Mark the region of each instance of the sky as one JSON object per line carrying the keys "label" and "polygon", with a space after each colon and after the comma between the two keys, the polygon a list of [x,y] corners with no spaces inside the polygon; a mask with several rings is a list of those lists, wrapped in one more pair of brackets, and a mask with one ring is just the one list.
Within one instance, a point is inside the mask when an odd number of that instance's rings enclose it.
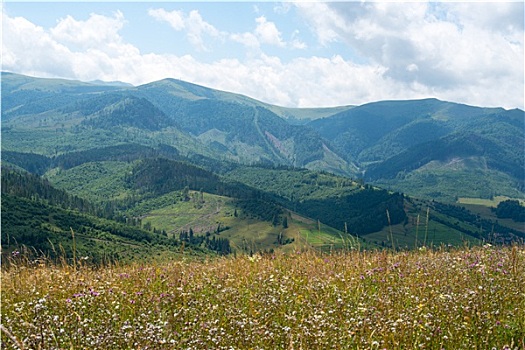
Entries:
{"label": "sky", "polygon": [[374,101],[432,98],[485,107],[524,108],[524,1],[508,2],[323,2],[307,1],[285,2],[58,2],[17,2],[8,0],[2,3],[2,70],[31,76],[83,80],[120,81],[138,85],[166,78],[175,78],[217,89],[243,94],[265,102],[288,107],[322,107],[363,104]]}

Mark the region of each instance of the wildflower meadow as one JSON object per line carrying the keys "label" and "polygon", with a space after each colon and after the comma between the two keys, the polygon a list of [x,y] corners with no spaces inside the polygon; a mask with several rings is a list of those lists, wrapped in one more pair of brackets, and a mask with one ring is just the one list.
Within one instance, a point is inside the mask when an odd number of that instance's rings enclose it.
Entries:
{"label": "wildflower meadow", "polygon": [[52,264],[45,260],[28,261],[17,255],[2,269],[1,349],[525,349],[525,250],[524,246],[494,247],[488,245],[483,247],[400,252],[378,251],[374,252],[350,251],[327,254],[310,251],[280,254],[195,259],[98,267],[81,264]]}

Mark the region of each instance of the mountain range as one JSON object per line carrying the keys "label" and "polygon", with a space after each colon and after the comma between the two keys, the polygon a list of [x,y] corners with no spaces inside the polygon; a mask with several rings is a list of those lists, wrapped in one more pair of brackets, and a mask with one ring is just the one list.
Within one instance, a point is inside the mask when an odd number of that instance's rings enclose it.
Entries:
{"label": "mountain range", "polygon": [[87,83],[67,80],[35,78],[2,72],[2,150],[54,156],[100,147],[131,143],[147,146],[166,145],[189,157],[202,157],[244,164],[282,165],[330,172],[422,197],[450,201],[462,197],[523,196],[525,163],[524,112],[518,109],[488,108],[470,106],[431,99],[404,101],[382,101],[363,105],[313,109],[285,108],[268,104],[240,95],[216,90],[174,79],[167,79],[135,87],[118,84]]}
{"label": "mountain range", "polygon": [[[484,108],[430,99],[403,101],[381,101],[358,106],[342,106],[330,108],[289,108],[272,105],[241,95],[212,89],[178,80],[166,79],[139,86],[125,84],[37,78],[2,72],[2,214],[8,213],[1,226],[13,235],[11,241],[38,242],[36,248],[49,253],[57,245],[72,247],[71,242],[63,240],[69,229],[82,231],[84,252],[96,246],[100,262],[106,255],[103,242],[124,242],[138,251],[152,251],[151,241],[160,246],[159,255],[169,254],[173,247],[183,250],[185,241],[199,252],[209,249],[222,253],[237,249],[251,251],[298,246],[299,242],[326,247],[347,247],[347,234],[353,234],[352,244],[371,247],[417,247],[423,242],[421,225],[426,222],[424,242],[460,244],[485,240],[508,242],[525,235],[523,227],[509,219],[497,220],[494,213],[480,209],[473,213],[464,208],[451,205],[464,199],[524,198],[525,165],[524,112],[518,109]],[[113,256],[123,256],[122,246],[113,243]]]}

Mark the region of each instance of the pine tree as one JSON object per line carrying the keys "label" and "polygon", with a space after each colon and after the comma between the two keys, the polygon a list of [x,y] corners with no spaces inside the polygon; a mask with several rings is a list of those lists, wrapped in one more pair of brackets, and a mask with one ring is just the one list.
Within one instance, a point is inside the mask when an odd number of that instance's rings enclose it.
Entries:
{"label": "pine tree", "polygon": [[288,221],[286,216],[285,215],[282,221],[282,225],[284,229],[288,228]]}

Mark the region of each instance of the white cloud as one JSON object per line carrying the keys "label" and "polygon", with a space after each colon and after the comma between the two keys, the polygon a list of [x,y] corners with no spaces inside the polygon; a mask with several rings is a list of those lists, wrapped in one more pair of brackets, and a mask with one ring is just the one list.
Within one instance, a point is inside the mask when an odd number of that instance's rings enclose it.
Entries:
{"label": "white cloud", "polygon": [[148,12],[149,15],[159,21],[163,21],[168,22],[173,29],[177,31],[183,30],[185,27],[184,13],[182,11],[178,11],[174,10],[175,11],[168,12],[161,8],[159,9],[149,9]]}
{"label": "white cloud", "polygon": [[191,43],[195,46],[205,49],[202,37],[204,33],[205,34],[210,36],[216,40],[222,38],[225,34],[216,29],[214,26],[204,21],[198,11],[194,10],[190,12],[187,21],[188,33],[188,37]]}
{"label": "white cloud", "polygon": [[504,35],[509,34],[513,35],[524,31],[524,20],[523,13],[524,7],[523,2],[488,2],[474,6],[468,3],[457,2],[453,3],[442,4],[446,9],[450,16],[463,25],[469,25],[494,31]]}
{"label": "white cloud", "polygon": [[419,70],[418,66],[416,64],[412,63],[413,64],[409,64],[406,68],[406,70],[410,72],[414,72]]}
{"label": "white cloud", "polygon": [[289,12],[293,5],[289,2],[282,2],[275,6],[274,5],[273,11],[278,14],[282,14],[280,15],[286,14]]}
{"label": "white cloud", "polygon": [[411,91],[428,92],[444,99],[458,100],[459,95],[464,102],[483,105],[523,106],[524,84],[523,3],[507,3],[501,6],[497,3],[386,3],[295,3],[299,11],[310,24],[321,45],[328,45],[332,42],[339,42],[349,46],[371,65],[379,65],[385,68],[385,78],[392,79],[409,95]]}
{"label": "white cloud", "polygon": [[241,61],[237,59],[225,59],[210,63],[203,63],[188,55],[182,56],[150,54],[141,54],[138,49],[126,49],[130,45],[111,37],[107,37],[108,42],[116,46],[116,50],[106,52],[89,48],[84,51],[74,51],[64,45],[57,42],[48,31],[36,26],[24,19],[4,17],[4,31],[8,40],[4,40],[2,49],[4,57],[11,57],[9,61],[4,60],[4,69],[39,76],[52,76],[85,80],[119,80],[137,84],[145,83],[169,77],[174,77],[219,89],[240,93],[278,105],[311,107],[355,103],[381,97],[381,93],[388,89],[383,80],[381,67],[361,66],[345,61],[341,57],[325,58],[320,57],[300,58],[284,63],[278,58],[261,54],[258,57]]}
{"label": "white cloud", "polygon": [[310,22],[315,35],[317,36],[319,42],[323,45],[327,45],[330,43],[341,39],[340,35],[337,31],[345,30],[345,21],[337,12],[330,9],[329,4],[322,2],[302,2],[295,5],[298,6],[304,17]]}
{"label": "white cloud", "polygon": [[274,22],[268,22],[264,16],[259,16],[261,17],[256,18],[257,28],[256,26],[255,32],[257,36],[262,43],[283,47],[286,46],[281,37],[281,35]]}
{"label": "white cloud", "polygon": [[20,17],[10,18],[4,12],[2,15],[2,57],[3,55],[2,69],[9,69],[23,72],[27,74],[46,77],[55,76],[61,76],[65,77],[74,75],[74,71],[70,65],[71,51],[65,46],[53,39],[52,36],[41,27],[35,25],[24,18]]}
{"label": "white cloud", "polygon": [[300,31],[296,30],[292,33],[291,41],[289,42],[289,46],[294,49],[298,49],[303,50],[307,48],[308,47],[306,43],[299,39],[299,32]]}
{"label": "white cloud", "polygon": [[[46,30],[21,17],[12,18],[3,12],[3,40],[2,45],[3,69],[28,75],[86,80],[100,79],[110,81],[117,80],[141,84],[169,77],[178,78],[218,89],[240,93],[274,104],[306,107],[357,104],[386,99],[402,99],[432,97],[483,106],[523,107],[523,38],[519,36],[520,30],[519,22],[492,30],[481,28],[472,20],[462,16],[462,7],[454,7],[454,12],[443,6],[444,15],[436,16],[428,7],[414,4],[399,14],[399,8],[367,3],[344,9],[344,4],[310,3],[299,8],[306,17],[316,15],[310,22],[318,32],[318,41],[326,45],[336,41],[352,46],[368,59],[358,64],[340,55],[329,57],[299,57],[284,62],[277,57],[265,55],[261,52],[243,59],[220,59],[206,64],[189,55],[144,54],[136,47],[126,42],[120,33],[127,21],[119,11],[111,16],[92,15],[83,22],[69,16],[58,21],[55,27]],[[224,34],[204,21],[197,11],[189,14],[152,10],[149,14],[187,32],[189,40],[194,40],[194,45],[203,45],[205,36],[220,36]],[[260,50],[261,39],[255,31],[231,35],[230,39]],[[293,33],[290,41],[285,42],[275,26],[278,36],[267,35],[268,42],[283,42],[290,48],[299,33]],[[272,23],[263,18],[257,24]],[[182,22],[178,22],[177,14],[181,15]],[[190,39],[190,34],[195,32],[195,38]]]}
{"label": "white cloud", "polygon": [[258,38],[253,34],[249,32],[244,32],[246,33],[235,33],[230,35],[230,39],[252,49],[258,49],[260,48],[260,44]]}
{"label": "white cloud", "polygon": [[292,33],[291,39],[288,43],[282,39],[282,34],[278,29],[275,23],[267,20],[265,16],[261,16],[254,19],[257,24],[253,32],[236,33],[230,34],[230,39],[241,44],[250,49],[255,49],[259,54],[261,46],[265,44],[282,48],[303,49],[307,48],[306,44],[298,38],[299,34],[297,30]]}
{"label": "white cloud", "polygon": [[50,33],[54,39],[65,44],[73,44],[82,49],[91,48],[98,48],[102,45],[107,46],[112,43],[121,43],[122,39],[118,33],[125,24],[124,15],[118,10],[112,18],[95,14],[91,14],[88,20],[84,21],[78,21],[70,16],[59,20],[56,26],[50,29]]}
{"label": "white cloud", "polygon": [[90,51],[99,60],[103,55],[126,56],[139,54],[138,49],[131,45],[125,43],[119,33],[126,23],[124,16],[120,11],[116,11],[113,17],[109,17],[96,14],[91,14],[86,21],[77,20],[70,16],[60,19],[55,26],[49,30],[50,37],[57,43],[66,47],[73,53]]}
{"label": "white cloud", "polygon": [[[48,30],[35,25],[21,17],[11,18],[5,13],[2,14],[3,32],[2,48],[3,62],[2,69],[29,75],[44,77],[56,77],[85,80],[101,79],[106,80],[121,80],[134,83],[141,79],[135,63],[143,61],[143,57],[138,49],[132,45],[124,42],[118,33],[124,23],[123,15],[117,12],[114,17],[108,17],[92,14],[87,21],[78,21],[69,16],[58,21],[56,26]],[[132,76],[137,73],[137,77]]]}
{"label": "white cloud", "polygon": [[305,49],[308,47],[307,44],[302,41],[298,39],[293,39],[289,44],[290,47],[294,49],[304,50]]}
{"label": "white cloud", "polygon": [[185,30],[189,42],[197,49],[203,51],[207,51],[208,49],[204,42],[204,36],[208,36],[215,40],[224,38],[227,34],[220,31],[212,25],[205,21],[197,10],[192,10],[188,15],[181,11],[176,10],[169,12],[162,9],[150,9],[148,12],[149,15],[159,21],[167,22],[171,27],[177,31]]}

